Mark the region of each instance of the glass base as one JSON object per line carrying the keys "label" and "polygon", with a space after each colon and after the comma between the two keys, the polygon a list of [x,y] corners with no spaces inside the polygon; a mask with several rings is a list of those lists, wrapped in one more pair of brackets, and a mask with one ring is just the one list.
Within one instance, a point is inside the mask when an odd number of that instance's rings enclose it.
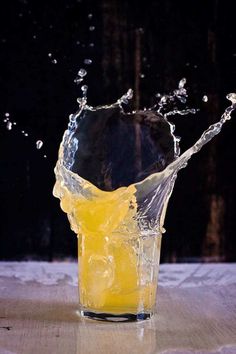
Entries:
{"label": "glass base", "polygon": [[101,321],[116,322],[126,322],[141,321],[146,320],[151,318],[152,314],[150,313],[144,313],[132,314],[128,313],[120,314],[102,313],[99,313],[88,311],[80,310],[79,312],[80,316],[95,320]]}

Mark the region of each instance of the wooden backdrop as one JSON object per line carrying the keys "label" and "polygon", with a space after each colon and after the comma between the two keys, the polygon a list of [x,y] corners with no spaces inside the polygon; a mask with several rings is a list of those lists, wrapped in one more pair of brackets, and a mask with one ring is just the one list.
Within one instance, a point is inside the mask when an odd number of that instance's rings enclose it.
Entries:
{"label": "wooden backdrop", "polygon": [[[236,58],[234,14],[231,2],[212,0],[194,2],[163,0],[137,2],[112,0],[92,1],[81,0],[37,2],[23,0],[1,4],[1,79],[1,96],[0,111],[1,117],[0,150],[1,171],[0,175],[1,213],[0,259],[50,259],[74,257],[76,253],[76,238],[70,230],[65,215],[60,211],[58,201],[51,196],[54,179],[53,168],[57,158],[58,146],[70,113],[77,109],[76,99],[80,94],[80,89],[73,82],[79,67],[85,67],[83,60],[90,57],[94,63],[88,67],[86,82],[89,86],[89,104],[99,104],[113,102],[131,86],[135,91],[134,108],[149,106],[155,101],[155,92],[167,93],[175,88],[182,77],[186,77],[191,97],[189,105],[201,108],[198,117],[173,117],[177,134],[182,137],[181,143],[182,151],[192,144],[206,127],[217,120],[227,104],[225,97],[227,93],[236,90]],[[235,216],[235,113],[232,121],[225,126],[221,134],[192,159],[187,168],[180,172],[169,206],[165,226],[167,230],[163,243],[162,260],[171,262],[200,260],[223,261],[235,260],[234,244]],[[7,111],[17,123],[16,129],[7,132],[3,119]],[[41,151],[35,150],[35,141],[41,139],[45,142]],[[200,100],[206,93],[210,101],[206,105]],[[31,134],[27,140],[20,131],[25,130]],[[58,62],[53,65],[49,52]]]}

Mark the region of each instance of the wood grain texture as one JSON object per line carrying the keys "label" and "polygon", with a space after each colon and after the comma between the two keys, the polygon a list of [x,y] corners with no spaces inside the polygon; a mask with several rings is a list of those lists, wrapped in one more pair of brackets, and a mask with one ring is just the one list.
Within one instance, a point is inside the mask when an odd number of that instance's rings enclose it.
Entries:
{"label": "wood grain texture", "polygon": [[236,318],[235,314],[236,292],[236,264],[190,264],[162,265],[160,273],[160,284],[158,292],[158,315],[151,320],[138,323],[106,323],[80,319],[76,314],[77,304],[77,292],[76,281],[77,265],[72,263],[12,263],[0,263],[0,354],[75,354],[121,354],[188,354],[192,353],[203,354],[209,353],[236,354]]}

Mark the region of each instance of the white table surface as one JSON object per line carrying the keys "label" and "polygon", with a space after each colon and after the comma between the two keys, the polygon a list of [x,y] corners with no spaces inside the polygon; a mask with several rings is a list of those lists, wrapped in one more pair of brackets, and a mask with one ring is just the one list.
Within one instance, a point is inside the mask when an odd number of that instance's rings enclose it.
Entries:
{"label": "white table surface", "polygon": [[0,262],[0,354],[122,354],[188,354],[192,353],[201,354],[236,354],[236,264],[162,264],[160,270],[157,310],[158,314],[153,319],[136,323],[107,323],[81,319],[76,315],[77,303],[77,263],[15,262]]}

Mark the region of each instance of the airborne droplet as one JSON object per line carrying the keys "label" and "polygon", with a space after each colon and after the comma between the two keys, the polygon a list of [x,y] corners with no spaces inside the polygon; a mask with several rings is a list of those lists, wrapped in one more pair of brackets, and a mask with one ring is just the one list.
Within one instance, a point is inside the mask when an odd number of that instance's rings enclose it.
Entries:
{"label": "airborne droplet", "polygon": [[83,85],[81,88],[81,89],[83,93],[83,95],[86,95],[87,94],[88,86],[87,85]]}
{"label": "airborne droplet", "polygon": [[202,101],[204,102],[208,102],[208,97],[209,96],[205,95],[202,97]]}
{"label": "airborne droplet", "polygon": [[78,71],[78,74],[82,79],[85,75],[86,77],[87,71],[83,68],[82,68]]}
{"label": "airborne droplet", "polygon": [[88,65],[92,64],[92,60],[90,59],[84,59],[84,64]]}
{"label": "airborne droplet", "polygon": [[75,78],[74,81],[77,85],[78,84],[82,82],[83,80],[83,78]]}
{"label": "airborne droplet", "polygon": [[186,83],[186,78],[182,78],[179,82],[178,87],[180,89],[184,87]]}
{"label": "airborne droplet", "polygon": [[12,129],[12,122],[8,121],[6,127],[9,131],[10,130]]}
{"label": "airborne droplet", "polygon": [[39,139],[36,143],[36,147],[37,149],[41,149],[43,145],[43,142],[40,140]]}

